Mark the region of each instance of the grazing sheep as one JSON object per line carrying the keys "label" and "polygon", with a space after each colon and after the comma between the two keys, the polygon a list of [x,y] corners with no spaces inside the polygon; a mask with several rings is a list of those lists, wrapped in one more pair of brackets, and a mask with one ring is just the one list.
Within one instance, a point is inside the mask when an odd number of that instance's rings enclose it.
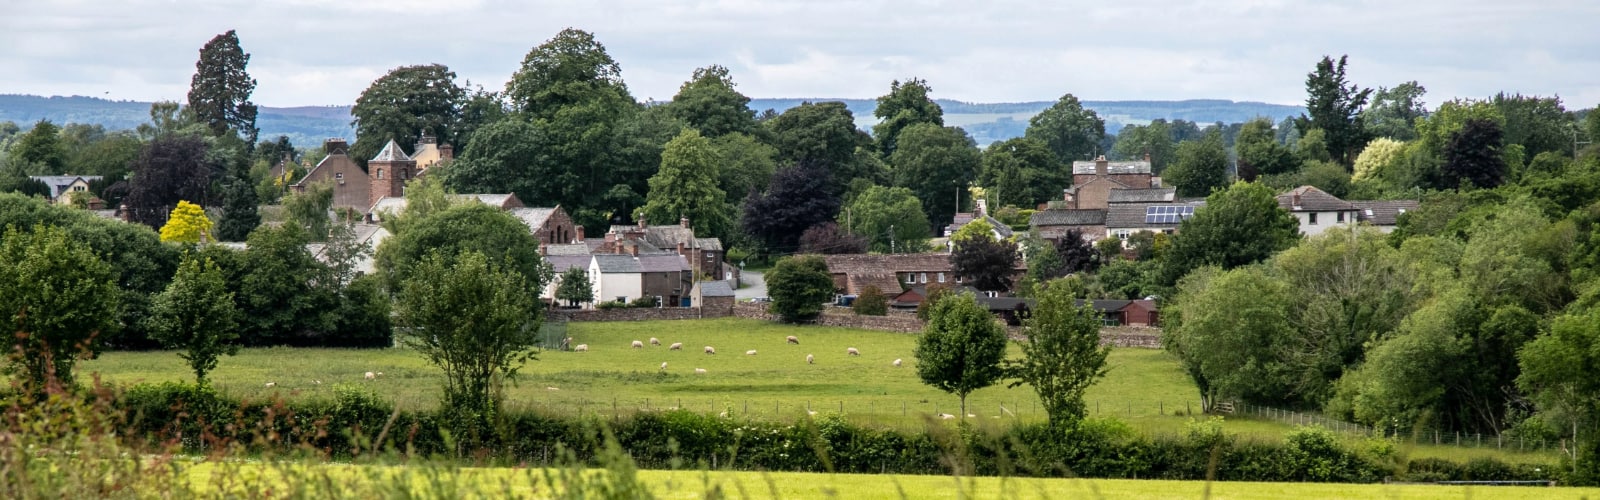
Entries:
{"label": "grazing sheep", "polygon": [[810,354],[808,354],[805,359],[807,364],[814,364],[814,356]]}
{"label": "grazing sheep", "polygon": [[817,415],[817,411],[807,410],[807,414],[813,416]]}
{"label": "grazing sheep", "polygon": [[381,378],[382,377],[384,376],[384,373],[380,371],[378,372],[376,372],[376,376]]}
{"label": "grazing sheep", "polygon": [[276,382],[268,382],[264,384],[266,388],[272,388],[276,386]]}
{"label": "grazing sheep", "polygon": [[939,413],[941,414],[938,414],[939,418],[946,420],[952,419],[956,417],[955,416],[950,414],[943,413]]}
{"label": "grazing sheep", "polygon": [[570,337],[565,337],[560,344],[560,350],[568,350],[573,339]]}
{"label": "grazing sheep", "polygon": [[702,368],[694,368],[694,373],[698,375],[702,375],[707,374],[707,370]]}
{"label": "grazing sheep", "polygon": [[649,340],[650,345],[656,346],[660,346],[661,344],[658,338],[651,337]]}
{"label": "grazing sheep", "polygon": [[579,344],[573,348],[573,352],[585,352],[589,350],[587,344]]}
{"label": "grazing sheep", "polygon": [[366,380],[370,381],[375,380],[376,376],[374,372],[368,371],[369,372],[365,372],[364,376],[365,380]]}
{"label": "grazing sheep", "polygon": [[716,350],[711,346],[705,346],[704,349],[705,354],[712,355],[716,354]]}
{"label": "grazing sheep", "polygon": [[631,347],[635,349],[639,349],[644,347],[644,343],[643,342],[638,340],[634,340],[631,344]]}
{"label": "grazing sheep", "polygon": [[315,380],[313,381],[315,385],[320,385],[322,384],[320,380]]}
{"label": "grazing sheep", "polygon": [[752,356],[757,354],[757,350],[749,350],[744,353],[748,356]]}
{"label": "grazing sheep", "polygon": [[547,391],[559,391],[560,389],[556,387],[550,386],[548,386],[546,387]]}
{"label": "grazing sheep", "polygon": [[664,373],[667,370],[668,364],[667,362],[662,362],[660,366],[660,371]]}
{"label": "grazing sheep", "polygon": [[892,363],[894,367],[901,367],[902,365],[902,359],[897,358]]}
{"label": "grazing sheep", "polygon": [[786,342],[789,344],[794,344],[798,345],[799,343],[799,339],[795,336],[786,336]]}
{"label": "grazing sheep", "polygon": [[674,343],[669,346],[669,350],[681,350],[684,344],[680,343]]}
{"label": "grazing sheep", "polygon": [[974,414],[969,413],[967,416],[969,418],[975,418],[978,417]]}
{"label": "grazing sheep", "polygon": [[860,353],[856,348],[852,347],[848,347],[847,350],[847,354],[851,356],[860,356]]}

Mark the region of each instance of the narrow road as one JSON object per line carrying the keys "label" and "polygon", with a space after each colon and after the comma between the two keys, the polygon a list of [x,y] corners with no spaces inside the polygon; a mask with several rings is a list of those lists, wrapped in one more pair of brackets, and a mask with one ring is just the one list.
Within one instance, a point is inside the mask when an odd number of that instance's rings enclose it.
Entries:
{"label": "narrow road", "polygon": [[740,280],[744,286],[735,290],[735,294],[736,300],[744,300],[759,297],[767,297],[767,292],[763,274],[759,272],[751,270],[746,270],[742,272]]}

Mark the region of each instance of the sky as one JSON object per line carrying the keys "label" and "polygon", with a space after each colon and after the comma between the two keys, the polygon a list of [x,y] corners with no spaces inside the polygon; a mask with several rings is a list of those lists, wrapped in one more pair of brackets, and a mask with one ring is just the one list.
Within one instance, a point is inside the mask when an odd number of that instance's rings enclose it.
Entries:
{"label": "sky", "polygon": [[1426,87],[1429,108],[1452,98],[1485,98],[1499,91],[1561,96],[1570,110],[1600,105],[1600,1],[1425,1],[1121,0],[1091,2],[1023,0],[937,1],[824,0],[586,1],[436,0],[0,0],[0,94],[79,95],[136,101],[184,100],[200,47],[217,34],[236,29],[258,85],[252,101],[264,106],[349,105],[374,79],[401,65],[445,63],[465,81],[499,91],[529,51],[568,26],[592,32],[621,67],[630,90],[637,99],[669,100],[695,68],[717,63],[729,67],[740,91],[751,97],[874,98],[887,92],[891,81],[917,77],[929,81],[933,97],[972,102],[1048,101],[1070,93],[1084,100],[1225,99],[1303,105],[1305,76],[1323,55],[1349,55],[1349,81],[1372,88],[1416,80]]}

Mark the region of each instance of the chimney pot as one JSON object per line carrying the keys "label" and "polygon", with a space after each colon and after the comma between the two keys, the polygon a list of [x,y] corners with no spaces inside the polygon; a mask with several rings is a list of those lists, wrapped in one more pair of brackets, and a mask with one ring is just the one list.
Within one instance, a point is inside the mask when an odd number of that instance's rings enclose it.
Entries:
{"label": "chimney pot", "polygon": [[629,252],[633,257],[637,257],[638,255],[638,246],[636,245],[633,245],[629,246]]}
{"label": "chimney pot", "polygon": [[445,144],[438,146],[440,152],[440,156],[441,160],[448,160],[453,159],[453,146],[449,144]]}
{"label": "chimney pot", "polygon": [[1108,175],[1109,163],[1103,155],[1096,158],[1095,163],[1095,171],[1097,176],[1104,176]]}
{"label": "chimney pot", "polygon": [[585,237],[584,232],[584,226],[580,225],[575,225],[574,230],[575,242],[583,242]]}
{"label": "chimney pot", "polygon": [[689,228],[689,219],[686,217],[680,217],[680,226],[683,228]]}
{"label": "chimney pot", "polygon": [[642,230],[647,227],[647,221],[645,217],[642,216],[637,219],[637,227]]}
{"label": "chimney pot", "polygon": [[1296,208],[1300,207],[1302,204],[1301,200],[1301,196],[1299,192],[1292,193],[1292,198],[1291,205]]}

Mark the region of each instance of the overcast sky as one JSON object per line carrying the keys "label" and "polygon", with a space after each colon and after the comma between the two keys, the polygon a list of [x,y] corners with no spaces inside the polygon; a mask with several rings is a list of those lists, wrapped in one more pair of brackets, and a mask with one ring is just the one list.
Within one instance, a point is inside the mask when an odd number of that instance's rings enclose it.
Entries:
{"label": "overcast sky", "polygon": [[1499,91],[1562,96],[1569,110],[1600,104],[1600,1],[1291,1],[1255,0],[1054,2],[1037,0],[937,1],[721,1],[299,0],[0,0],[0,93],[91,96],[142,101],[185,98],[200,46],[215,35],[234,28],[251,58],[248,70],[259,82],[253,101],[268,106],[350,104],[371,81],[396,66],[442,62],[475,84],[500,90],[529,50],[568,26],[593,32],[620,66],[635,97],[668,100],[694,68],[711,64],[729,66],[741,92],[753,97],[871,98],[885,93],[891,80],[916,76],[928,80],[936,97],[976,102],[1052,100],[1067,92],[1086,100],[1164,100],[1210,98],[1304,104],[1304,77],[1323,54],[1349,54],[1351,81],[1374,88],[1416,79],[1427,88],[1430,108],[1451,97],[1484,97]]}

